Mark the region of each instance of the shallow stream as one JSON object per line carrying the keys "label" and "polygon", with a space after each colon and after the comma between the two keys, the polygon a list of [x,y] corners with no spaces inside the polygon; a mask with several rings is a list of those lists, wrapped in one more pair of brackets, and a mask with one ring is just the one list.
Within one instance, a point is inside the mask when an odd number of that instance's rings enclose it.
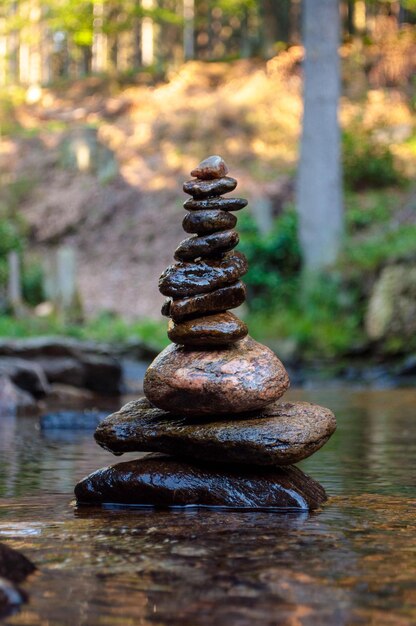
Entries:
{"label": "shallow stream", "polygon": [[[329,444],[299,467],[323,484],[330,498],[323,509],[313,514],[195,510],[177,511],[77,509],[73,503],[72,487],[84,475],[117,459],[94,444],[91,432],[61,431],[41,432],[36,418],[1,418],[0,423],[0,540],[25,553],[40,569],[24,585],[30,599],[20,612],[4,620],[5,625],[61,625],[180,626],[304,626],[369,624],[399,626],[416,624],[416,390],[359,391],[333,390],[290,392],[288,396],[329,406],[337,415],[339,427]],[[122,459],[139,457],[131,453]]]}

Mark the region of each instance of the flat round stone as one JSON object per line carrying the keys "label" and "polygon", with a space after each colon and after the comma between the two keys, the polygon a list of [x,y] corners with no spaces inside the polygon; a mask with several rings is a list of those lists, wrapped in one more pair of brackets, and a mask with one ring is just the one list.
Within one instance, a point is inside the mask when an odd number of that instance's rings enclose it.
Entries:
{"label": "flat round stone", "polygon": [[150,455],[144,458],[121,463],[98,470],[80,481],[75,488],[75,495],[79,504],[95,504],[114,503],[130,505],[145,505],[163,508],[174,506],[222,506],[255,509],[269,508],[303,510],[314,510],[326,501],[326,495],[323,487],[296,467],[291,466],[278,468],[232,468],[220,465],[190,464],[171,457],[164,457]]}
{"label": "flat round stone", "polygon": [[245,301],[246,295],[246,287],[240,280],[232,285],[218,289],[206,294],[198,294],[189,298],[185,298],[174,300],[169,299],[164,304],[162,308],[162,314],[176,321],[180,321],[188,316],[194,316],[198,314],[202,314],[219,312],[240,306]]}
{"label": "flat round stone", "polygon": [[182,226],[186,233],[195,233],[201,235],[205,235],[234,228],[237,222],[237,218],[231,213],[220,210],[202,210],[188,213],[182,221]]}
{"label": "flat round stone", "polygon": [[224,177],[229,171],[227,166],[225,162],[220,155],[212,155],[200,162],[198,166],[191,171],[191,176],[204,180],[216,179]]}
{"label": "flat round stone", "polygon": [[241,276],[245,274],[248,268],[247,261],[244,255],[239,252],[232,252],[226,254],[222,259],[216,260],[209,260],[194,262],[178,262],[168,267],[162,274],[159,280],[159,289],[162,294],[176,298],[209,292],[227,285],[235,283]]}
{"label": "flat round stone", "polygon": [[175,414],[153,407],[145,397],[131,402],[101,422],[96,431],[95,438],[99,445],[117,455],[122,453],[139,451],[168,453],[178,457],[215,462],[250,465],[275,466],[287,465],[298,462],[310,456],[323,446],[336,429],[336,419],[330,409],[304,402],[276,402],[257,412],[239,415],[216,415],[205,418],[193,418],[179,413]]}
{"label": "flat round stone", "polygon": [[215,198],[211,198],[195,200],[191,198],[185,201],[183,205],[185,209],[192,211],[195,210],[202,210],[206,209],[210,210],[215,209],[220,209],[224,211],[237,211],[247,206],[248,202],[247,200],[240,198],[225,198],[217,197]]}
{"label": "flat round stone", "polygon": [[170,340],[177,344],[192,347],[223,346],[233,343],[245,337],[248,333],[248,329],[245,323],[233,314],[229,312],[223,312],[176,323],[172,320],[170,320],[167,334]]}
{"label": "flat round stone", "polygon": [[184,192],[196,198],[202,198],[221,195],[233,191],[237,185],[237,180],[230,177],[225,177],[212,180],[202,180],[196,179],[188,181],[183,184],[183,188]]}
{"label": "flat round stone", "polygon": [[240,341],[220,350],[191,350],[173,343],[160,353],[148,368],[144,380],[144,392],[149,401],[156,407],[172,412],[179,412],[189,415],[197,415],[239,413],[260,409],[280,398],[289,386],[289,379],[283,364],[271,350],[248,336]]}
{"label": "flat round stone", "polygon": [[210,257],[220,255],[233,249],[239,242],[239,234],[234,230],[228,230],[214,233],[206,236],[193,236],[186,239],[181,242],[176,249],[174,255],[175,259],[184,261],[191,260],[201,257]]}

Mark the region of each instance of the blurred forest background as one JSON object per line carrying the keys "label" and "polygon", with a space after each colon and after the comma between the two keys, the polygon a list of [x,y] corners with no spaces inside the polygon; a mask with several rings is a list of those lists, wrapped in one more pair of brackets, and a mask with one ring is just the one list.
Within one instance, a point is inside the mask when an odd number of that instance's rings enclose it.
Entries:
{"label": "blurred forest background", "polygon": [[340,49],[342,90],[340,105],[345,222],[345,233],[336,262],[317,273],[306,290],[302,278],[303,260],[299,243],[295,188],[302,118],[303,57],[301,0],[1,0],[0,21],[0,335],[11,336],[62,333],[84,338],[121,341],[135,335],[160,345],[167,342],[165,321],[158,315],[162,299],[157,289],[157,277],[172,260],[173,250],[184,235],[181,229],[183,184],[193,166],[210,154],[221,154],[230,165],[230,175],[239,179],[238,195],[249,199],[249,209],[239,214],[240,248],[249,258],[250,270],[246,278],[250,296],[244,313],[252,335],[276,348],[283,358],[306,359],[315,355],[327,360],[368,356],[386,359],[416,352],[416,100],[416,1],[352,0],[340,2],[342,28]]}

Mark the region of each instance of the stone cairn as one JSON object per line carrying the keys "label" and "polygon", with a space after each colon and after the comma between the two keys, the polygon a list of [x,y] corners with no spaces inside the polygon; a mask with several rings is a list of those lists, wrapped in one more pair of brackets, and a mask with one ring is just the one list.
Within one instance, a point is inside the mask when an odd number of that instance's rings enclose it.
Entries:
{"label": "stone cairn", "polygon": [[247,271],[247,261],[242,253],[233,251],[239,240],[234,212],[247,206],[246,200],[221,196],[236,189],[237,181],[227,176],[228,168],[220,156],[211,156],[200,163],[191,173],[194,178],[184,184],[184,191],[192,196],[184,205],[188,212],[183,221],[183,229],[192,235],[180,243],[175,252],[176,262],[167,268],[159,279],[160,292],[167,297],[161,312],[170,317],[168,335],[172,343],[158,355],[146,372],[144,383],[144,398],[129,403],[101,423],[94,434],[98,444],[117,455],[134,451],[154,453],[141,458],[98,470],[78,483],[74,491],[79,503],[112,503],[136,505],[171,506],[198,505],[254,508],[315,509],[326,500],[325,492],[319,484],[292,465],[320,449],[335,430],[336,422],[331,410],[304,402],[279,402],[280,398],[289,387],[289,379],[283,364],[271,350],[251,339],[246,324],[228,310],[243,304],[246,296],[245,286],[240,279]]}

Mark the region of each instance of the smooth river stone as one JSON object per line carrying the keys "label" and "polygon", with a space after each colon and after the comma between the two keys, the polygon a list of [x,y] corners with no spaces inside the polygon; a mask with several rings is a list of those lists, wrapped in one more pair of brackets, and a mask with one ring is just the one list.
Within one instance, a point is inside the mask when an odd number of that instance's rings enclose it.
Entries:
{"label": "smooth river stone", "polygon": [[268,508],[314,510],[326,501],[326,495],[323,487],[296,467],[264,468],[231,467],[224,465],[189,464],[171,457],[165,457],[158,455],[149,455],[141,459],[116,464],[96,471],[79,482],[75,488],[75,495],[79,504],[113,504],[144,505],[164,508],[174,506],[221,506],[256,509]]}
{"label": "smooth river stone", "polygon": [[240,340],[248,334],[248,329],[246,324],[233,314],[229,312],[225,312],[204,316],[177,323],[170,319],[167,333],[170,340],[174,343],[190,347],[225,346]]}
{"label": "smooth river stone", "polygon": [[183,191],[195,198],[202,198],[214,196],[219,196],[225,193],[229,193],[235,189],[237,185],[237,180],[230,177],[224,177],[219,179],[209,180],[202,180],[196,179],[188,181],[183,184]]}
{"label": "smooth river stone", "polygon": [[248,268],[247,260],[243,254],[239,252],[227,253],[221,260],[210,260],[194,262],[178,262],[168,267],[161,275],[159,281],[159,290],[164,295],[176,298],[209,292],[227,285],[235,283],[241,276],[245,274]]}
{"label": "smooth river stone", "polygon": [[200,162],[198,166],[191,171],[191,176],[195,177],[199,179],[206,180],[216,179],[224,177],[229,171],[227,166],[225,162],[220,155],[212,155]]}
{"label": "smooth river stone", "polygon": [[182,241],[176,249],[174,255],[175,259],[184,261],[202,257],[206,258],[223,254],[233,249],[239,242],[239,234],[234,230],[227,230],[200,237],[198,236],[193,236]]}
{"label": "smooth river stone", "polygon": [[195,211],[187,214],[182,221],[182,226],[186,233],[195,233],[201,235],[205,235],[234,228],[237,222],[236,216],[221,210],[202,210],[200,211]]}
{"label": "smooth river stone", "polygon": [[183,205],[185,209],[192,211],[195,210],[205,210],[220,209],[224,211],[237,211],[247,206],[248,202],[247,200],[240,198],[224,198],[219,197],[215,198],[199,199],[200,200],[190,199],[186,200]]}
{"label": "smooth river stone", "polygon": [[247,337],[225,348],[217,350],[191,350],[173,343],[162,351],[149,366],[144,379],[144,392],[149,401],[156,407],[169,411],[195,416],[199,415],[239,413],[263,408],[281,397],[289,386],[289,379],[283,364],[271,350],[247,336]]}
{"label": "smooth river stone", "polygon": [[240,306],[245,301],[246,295],[246,287],[240,280],[232,285],[218,289],[206,294],[200,294],[187,298],[175,300],[170,299],[165,302],[162,308],[162,314],[173,319],[175,321],[180,321],[184,318],[191,315],[195,316],[199,314],[219,312]]}
{"label": "smooth river stone", "polygon": [[305,402],[276,402],[257,412],[237,416],[227,415],[194,418],[167,412],[152,406],[145,397],[128,403],[124,407],[101,422],[96,431],[95,438],[99,445],[117,455],[122,453],[139,451],[168,453],[178,457],[215,462],[242,464],[268,466],[278,466],[296,463],[312,455],[325,444],[336,428],[335,417],[329,409]]}

